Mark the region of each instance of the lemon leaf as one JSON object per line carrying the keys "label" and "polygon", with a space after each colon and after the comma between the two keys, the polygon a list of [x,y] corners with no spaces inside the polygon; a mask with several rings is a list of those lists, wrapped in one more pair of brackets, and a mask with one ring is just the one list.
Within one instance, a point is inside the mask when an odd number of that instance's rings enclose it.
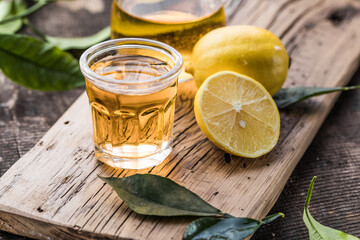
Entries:
{"label": "lemon leaf", "polygon": [[294,104],[312,97],[340,91],[346,91],[350,90],[359,89],[360,85],[359,86],[341,87],[330,88],[312,87],[304,87],[284,88],[279,90],[273,97],[275,102],[279,109],[282,109]]}
{"label": "lemon leaf", "polygon": [[[23,11],[26,9],[26,4],[24,0],[14,0],[10,1],[1,1],[0,4],[0,21],[7,18],[10,18]],[[22,24],[22,23],[21,19],[16,19],[16,20],[2,24],[0,24],[0,33],[7,34],[11,34],[16,32],[21,28]]]}
{"label": "lemon leaf", "polygon": [[70,89],[84,85],[84,79],[81,73],[78,62],[72,55],[63,51],[49,43],[45,43],[37,39],[28,36],[16,35],[0,34],[0,68],[5,75],[15,82],[28,88],[46,91],[57,91]]}
{"label": "lemon leaf", "polygon": [[127,204],[130,209],[139,214],[159,216],[223,216],[224,214],[218,209],[210,205],[193,192],[167,178],[150,174],[136,174],[131,176],[122,178],[109,178],[99,177],[113,188],[122,200]]}
{"label": "lemon leaf", "polygon": [[36,3],[29,8],[25,9],[22,11],[20,11],[14,15],[10,16],[7,17],[1,20],[0,21],[0,25],[3,24],[8,23],[13,21],[18,20],[27,16],[33,13],[43,7],[50,2],[54,1],[56,0],[37,0]]}
{"label": "lemon leaf", "polygon": [[235,239],[240,240],[245,239],[253,234],[260,226],[271,222],[280,217],[284,217],[283,213],[278,213],[267,217],[260,221],[254,219],[248,218],[236,218],[232,217],[223,219],[207,217],[198,219],[194,221],[189,225],[187,227],[183,235],[183,240],[192,240],[215,239],[231,240]]}
{"label": "lemon leaf", "polygon": [[85,49],[95,44],[110,38],[110,28],[109,26],[90,36],[74,38],[63,38],[59,37],[45,36],[47,41],[55,45],[61,49],[63,50],[78,49]]}
{"label": "lemon leaf", "polygon": [[316,178],[317,177],[314,177],[311,182],[305,203],[303,218],[304,222],[307,227],[309,231],[309,236],[310,240],[358,240],[360,239],[356,237],[337,230],[325,226],[316,221],[311,215],[308,208],[311,198]]}

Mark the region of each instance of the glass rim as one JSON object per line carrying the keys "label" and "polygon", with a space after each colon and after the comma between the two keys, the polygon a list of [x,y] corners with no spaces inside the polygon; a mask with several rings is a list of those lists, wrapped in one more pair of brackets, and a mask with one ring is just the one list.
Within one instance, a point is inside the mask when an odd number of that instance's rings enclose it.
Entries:
{"label": "glass rim", "polygon": [[[180,53],[174,48],[169,45],[159,41],[149,39],[141,38],[121,38],[119,39],[115,39],[104,41],[94,45],[83,52],[79,60],[80,69],[84,76],[90,80],[100,81],[105,83],[131,85],[140,85],[152,83],[157,83],[161,84],[164,80],[178,76],[181,73],[183,65],[183,59]],[[136,46],[151,47],[173,59],[174,65],[171,70],[164,74],[159,76],[140,81],[136,81],[123,79],[122,80],[114,79],[110,77],[100,75],[91,70],[89,66],[89,60],[91,56],[99,52],[103,52],[110,51],[118,49],[122,46],[127,46]]]}

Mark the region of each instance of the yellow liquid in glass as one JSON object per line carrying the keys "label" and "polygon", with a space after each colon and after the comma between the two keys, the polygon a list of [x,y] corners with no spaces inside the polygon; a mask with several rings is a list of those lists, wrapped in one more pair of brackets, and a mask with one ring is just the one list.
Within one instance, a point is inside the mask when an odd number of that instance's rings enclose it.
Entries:
{"label": "yellow liquid in glass", "polygon": [[[95,147],[96,154],[105,154],[119,158],[126,158],[133,159],[146,157],[162,151],[169,146],[172,133],[172,128],[174,117],[175,100],[177,91],[177,83],[176,79],[167,87],[151,93],[142,95],[131,95],[118,93],[100,88],[86,78],[86,89],[89,99],[92,111],[93,126]],[[90,68],[97,74],[119,80],[124,79],[134,81],[144,80],[160,76],[170,71],[170,66],[156,58],[132,55],[114,55],[101,60],[93,64]],[[97,156],[100,160],[103,156]]]}

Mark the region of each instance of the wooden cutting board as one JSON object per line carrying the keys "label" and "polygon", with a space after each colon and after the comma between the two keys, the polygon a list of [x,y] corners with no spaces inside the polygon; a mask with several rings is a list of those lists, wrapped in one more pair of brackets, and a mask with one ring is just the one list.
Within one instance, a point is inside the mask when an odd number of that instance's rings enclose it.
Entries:
{"label": "wooden cutting board", "polygon": [[[0,180],[0,230],[40,239],[98,238],[141,239],[180,239],[186,226],[194,218],[165,218],[141,216],[131,211],[127,207],[110,187],[100,180],[96,175],[122,177],[138,173],[150,173],[168,177],[193,191],[214,206],[235,216],[243,217],[262,218],[267,214],[274,204],[293,170],[312,140],[337,99],[338,93],[312,99],[281,112],[282,129],[278,145],[271,153],[258,159],[246,159],[228,155],[214,146],[202,133],[195,122],[193,110],[193,100],[196,89],[194,82],[188,82],[180,85],[176,108],[173,150],[172,154],[159,166],[141,171],[125,170],[116,170],[99,162],[94,159],[90,111],[86,95],[82,95],[35,146],[6,172]],[[359,65],[360,49],[360,1],[356,0],[244,0],[231,24],[251,24],[267,28],[281,37],[292,59],[292,63],[286,86],[342,86],[347,83]]]}

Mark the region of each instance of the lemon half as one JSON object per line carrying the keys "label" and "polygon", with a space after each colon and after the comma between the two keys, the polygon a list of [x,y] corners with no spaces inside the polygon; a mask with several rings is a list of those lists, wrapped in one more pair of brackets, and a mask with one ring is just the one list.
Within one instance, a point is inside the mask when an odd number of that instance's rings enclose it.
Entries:
{"label": "lemon half", "polygon": [[230,71],[223,71],[210,76],[201,86],[196,95],[194,103],[194,107],[196,120],[201,129],[204,133],[212,142],[225,151],[234,155],[251,158],[256,158],[265,154],[272,150],[275,146],[278,140],[280,132],[280,117],[278,109],[271,96],[261,84],[249,77]]}

